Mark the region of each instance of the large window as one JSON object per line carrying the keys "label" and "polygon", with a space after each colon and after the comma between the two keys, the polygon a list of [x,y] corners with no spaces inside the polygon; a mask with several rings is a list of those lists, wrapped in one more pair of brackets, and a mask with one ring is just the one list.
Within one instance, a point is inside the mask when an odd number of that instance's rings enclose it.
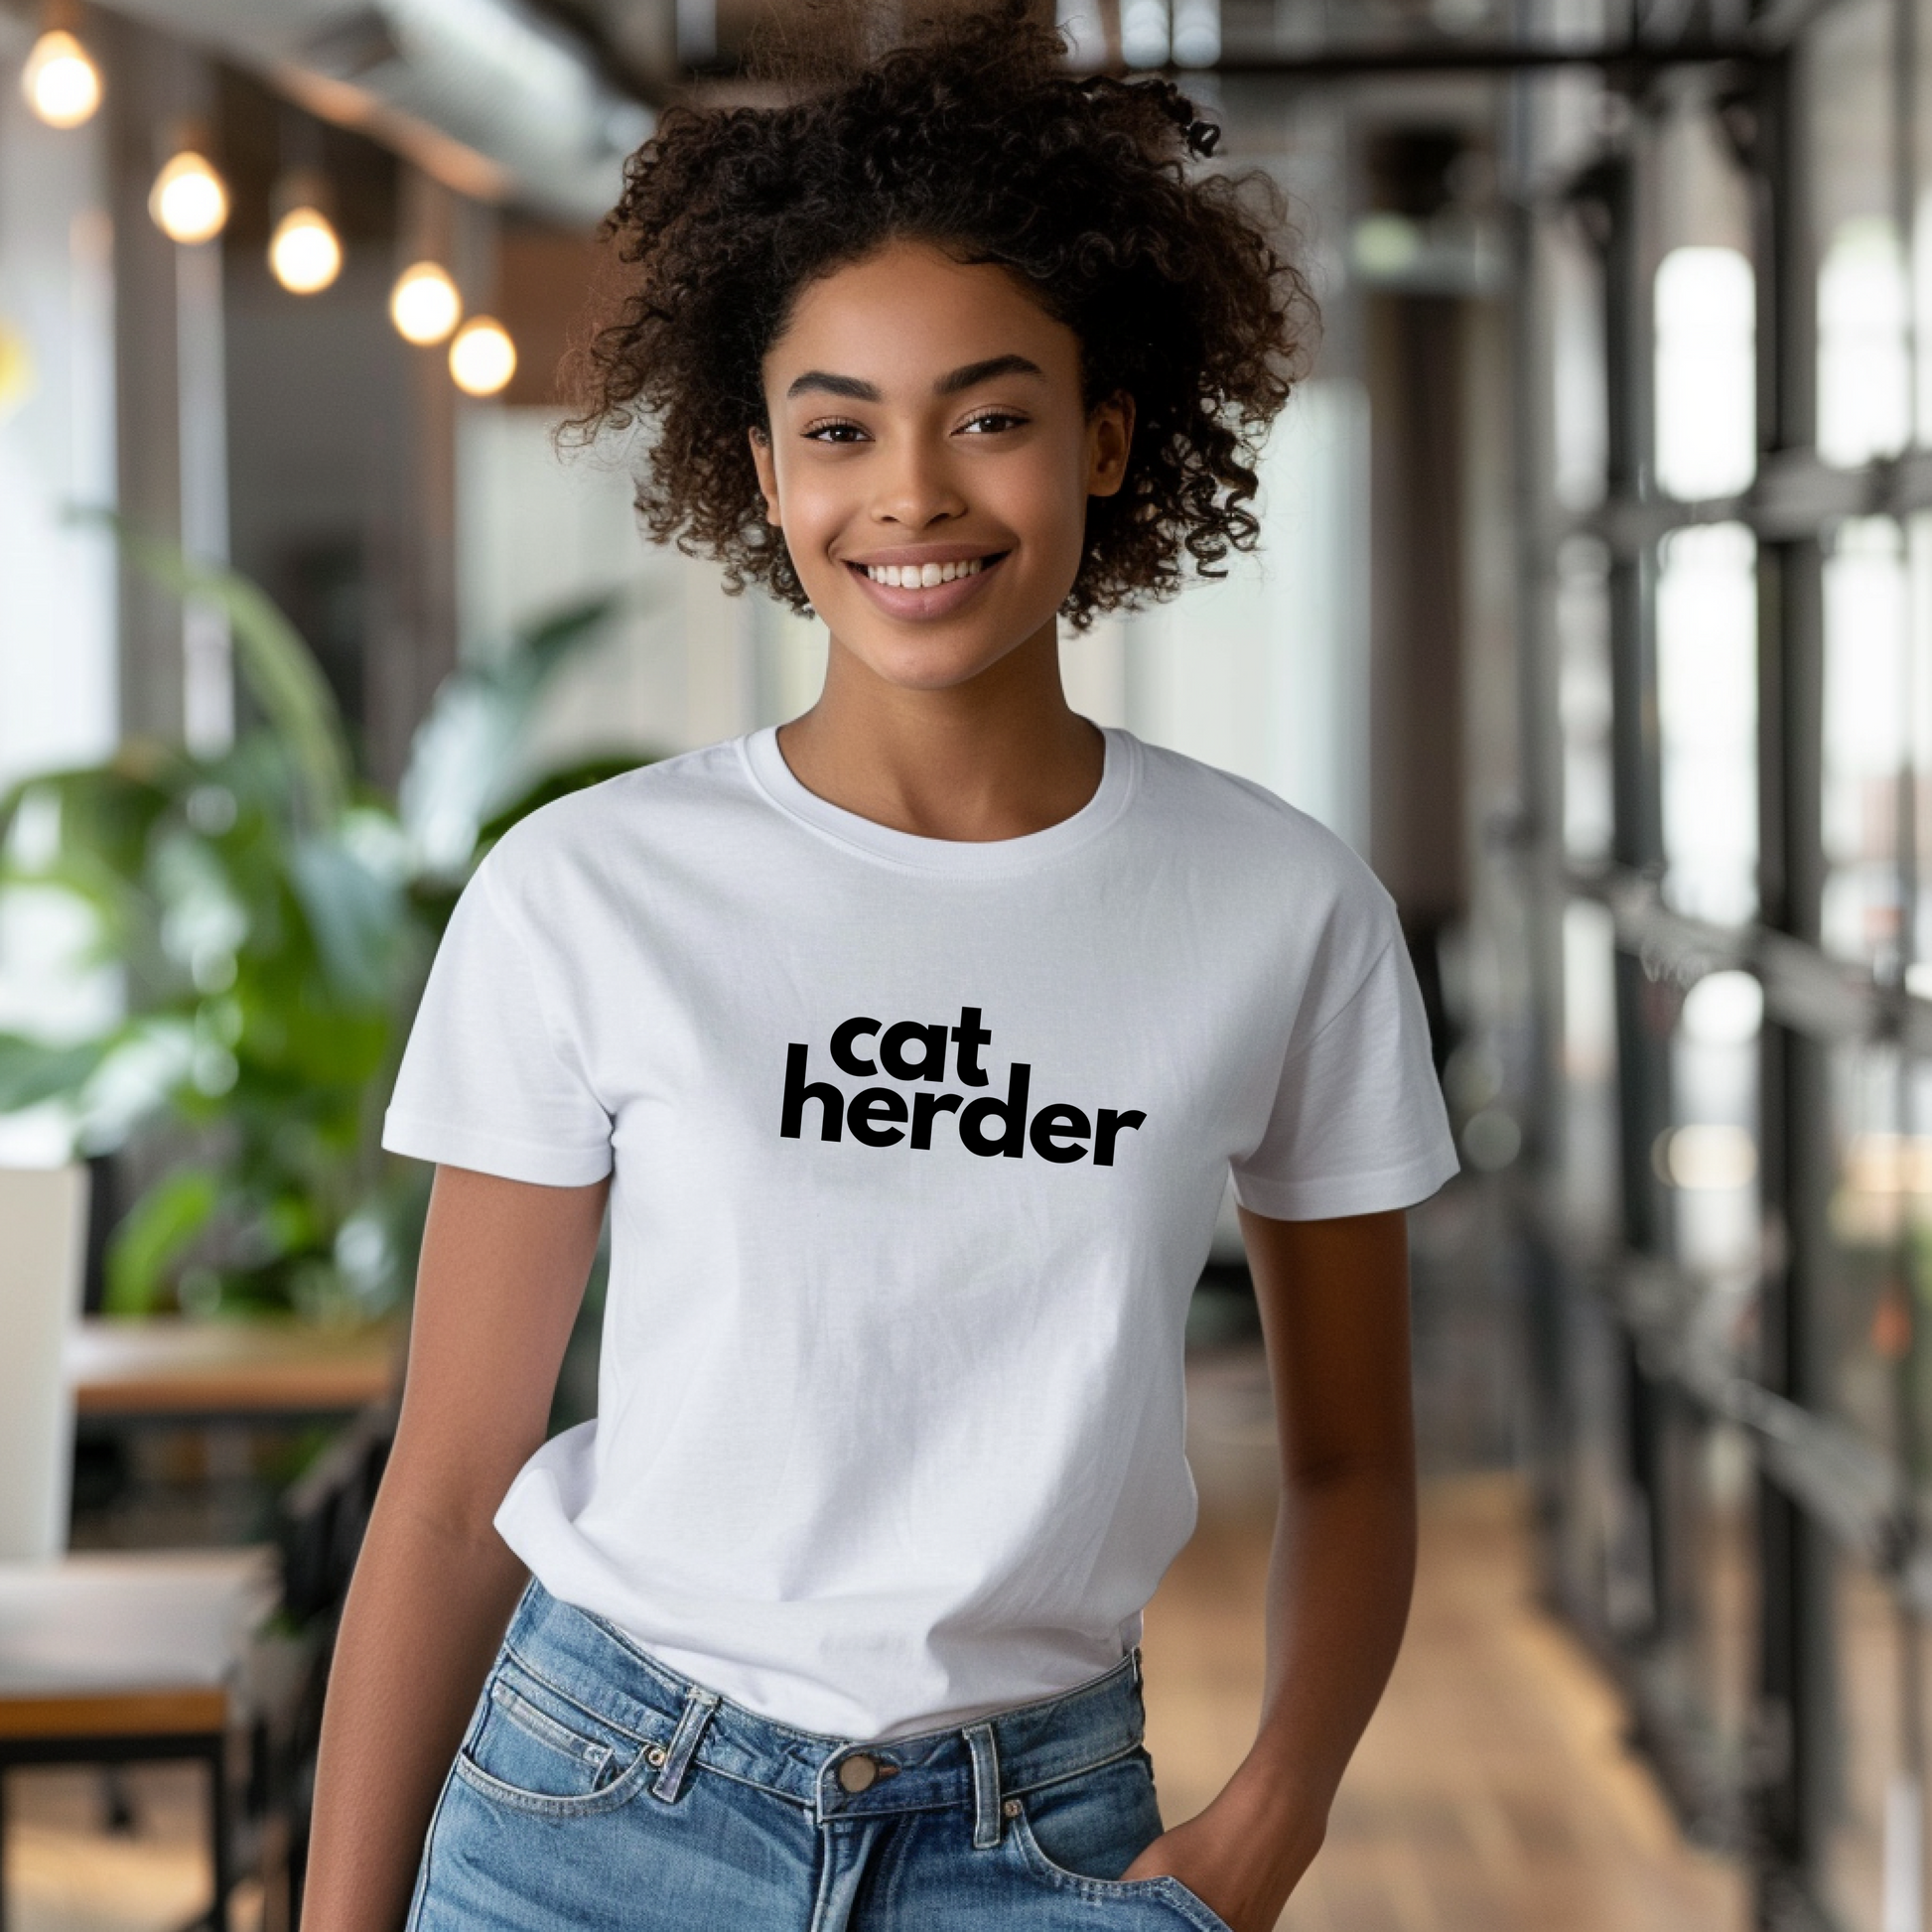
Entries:
{"label": "large window", "polygon": [[[1835,0],[1778,38],[1769,12],[1750,61],[1620,75],[1601,92],[1582,151],[1549,135],[1557,116],[1531,111],[1523,310],[1522,402],[1549,544],[1525,557],[1527,631],[1549,674],[1525,678],[1526,724],[1543,745],[1545,992],[1555,1118],[1531,1142],[1550,1151],[1539,1240],[1553,1288],[1538,1336],[1554,1575],[1624,1671],[1647,1737],[1688,1813],[1756,1869],[1758,1922],[1859,1932],[1924,1932],[1928,1919],[1923,1612],[1932,1587],[1932,7],[1923,0]],[[1519,100],[1547,99],[1557,81],[1518,80]]]}

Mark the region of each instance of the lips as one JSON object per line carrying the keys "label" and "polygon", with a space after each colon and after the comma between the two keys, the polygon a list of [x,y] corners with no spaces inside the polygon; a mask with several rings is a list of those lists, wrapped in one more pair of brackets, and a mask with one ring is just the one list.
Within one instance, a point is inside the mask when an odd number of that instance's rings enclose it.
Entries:
{"label": "lips", "polygon": [[[890,566],[847,563],[848,571],[878,609],[897,619],[924,621],[951,616],[981,594],[1009,553],[1001,552],[973,559],[930,560]],[[947,580],[925,583],[925,575],[948,570],[958,572]],[[872,572],[889,569],[901,580],[897,583],[882,582]],[[905,582],[917,570],[921,582]]]}

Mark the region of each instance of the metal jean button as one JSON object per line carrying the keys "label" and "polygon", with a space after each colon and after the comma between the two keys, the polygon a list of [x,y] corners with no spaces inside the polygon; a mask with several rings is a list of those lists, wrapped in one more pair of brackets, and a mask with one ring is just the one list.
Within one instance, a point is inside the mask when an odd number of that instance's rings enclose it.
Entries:
{"label": "metal jean button", "polygon": [[881,1767],[876,1759],[866,1753],[857,1753],[840,1762],[837,1773],[838,1782],[847,1793],[854,1794],[862,1793],[873,1785],[880,1775]]}

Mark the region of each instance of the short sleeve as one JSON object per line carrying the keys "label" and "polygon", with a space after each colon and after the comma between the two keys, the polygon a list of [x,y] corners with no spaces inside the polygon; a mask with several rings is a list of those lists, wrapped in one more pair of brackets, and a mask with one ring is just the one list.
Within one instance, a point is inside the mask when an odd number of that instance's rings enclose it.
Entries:
{"label": "short sleeve", "polygon": [[1344,986],[1308,1035],[1290,1038],[1269,1123],[1257,1147],[1232,1165],[1236,1196],[1251,1211],[1277,1219],[1323,1219],[1407,1207],[1429,1196],[1459,1168],[1431,1056],[1426,1017],[1409,959],[1391,914],[1379,922],[1386,934],[1353,991]]}
{"label": "short sleeve", "polygon": [[611,1171],[611,1122],[553,1009],[555,990],[542,985],[513,909],[501,902],[487,860],[463,893],[437,953],[407,1045],[384,1124],[382,1145],[392,1153],[541,1184],[571,1186],[593,1183]]}

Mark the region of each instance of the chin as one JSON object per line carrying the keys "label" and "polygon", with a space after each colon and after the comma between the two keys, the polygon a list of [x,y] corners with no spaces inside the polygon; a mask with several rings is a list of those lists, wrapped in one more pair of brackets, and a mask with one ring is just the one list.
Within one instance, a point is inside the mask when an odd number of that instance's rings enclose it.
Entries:
{"label": "chin", "polygon": [[947,690],[969,683],[1000,660],[1006,653],[997,651],[964,659],[950,657],[938,662],[926,655],[899,657],[895,654],[865,657],[863,661],[882,681],[901,689],[923,691]]}
{"label": "chin", "polygon": [[918,690],[945,690],[971,681],[1007,656],[1022,639],[996,641],[985,638],[946,638],[942,632],[898,632],[879,636],[877,616],[867,611],[860,619],[872,621],[839,632],[846,650],[882,681],[899,688]]}

